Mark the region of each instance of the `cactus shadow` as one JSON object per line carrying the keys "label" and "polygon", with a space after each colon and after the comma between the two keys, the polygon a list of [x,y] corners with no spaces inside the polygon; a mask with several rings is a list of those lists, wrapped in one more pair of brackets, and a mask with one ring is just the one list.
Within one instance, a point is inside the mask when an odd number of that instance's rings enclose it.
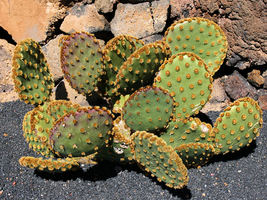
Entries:
{"label": "cactus shadow", "polygon": [[132,163],[134,164],[129,164],[121,166],[123,170],[132,171],[139,174],[144,174],[153,182],[157,185],[158,185],[163,189],[161,190],[167,191],[174,197],[180,198],[180,199],[184,200],[191,199],[192,196],[191,191],[186,185],[184,188],[179,189],[175,189],[167,187],[163,182],[159,182],[156,177],[151,177],[150,173],[149,173],[142,169],[142,166],[137,164],[138,163]]}
{"label": "cactus shadow", "polygon": [[36,176],[47,180],[58,181],[64,181],[80,179],[82,180],[91,181],[95,182],[96,181],[106,180],[110,178],[115,177],[120,172],[120,168],[115,163],[107,162],[101,162],[96,165],[92,166],[87,169],[84,170],[80,168],[75,170],[76,171],[56,172],[50,172],[35,170],[34,173]]}

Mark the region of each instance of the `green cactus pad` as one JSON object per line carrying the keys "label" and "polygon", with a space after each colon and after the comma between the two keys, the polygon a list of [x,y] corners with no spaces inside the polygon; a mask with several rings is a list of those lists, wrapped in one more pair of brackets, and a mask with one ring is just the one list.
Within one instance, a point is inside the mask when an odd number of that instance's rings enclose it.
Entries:
{"label": "green cactus pad", "polygon": [[186,19],[182,19],[172,24],[165,33],[164,39],[169,45],[171,49],[173,55],[177,53],[184,52],[192,52],[196,54],[204,60],[207,65],[209,70],[212,75],[217,71],[223,62],[224,58],[225,58],[228,46],[227,40],[225,35],[221,28],[215,23],[207,19],[199,18],[188,18]]}
{"label": "green cactus pad", "polygon": [[[40,105],[33,110],[31,112],[31,116],[27,115],[25,116],[27,119],[28,123],[27,124],[26,119],[23,123],[23,124],[25,131],[26,141],[29,141],[29,146],[36,152],[46,157],[54,157],[51,146],[49,144],[49,137],[50,129],[51,129],[53,125],[51,116],[47,113],[47,109],[49,102],[45,102],[43,106]],[[29,117],[31,121],[28,121]],[[28,130],[29,126],[30,124],[30,130],[29,128]]]}
{"label": "green cactus pad", "polygon": [[102,62],[102,52],[99,45],[99,41],[94,37],[94,35],[83,32],[79,33],[74,33],[67,37],[66,36],[60,41],[64,44],[61,44],[61,67],[64,74],[65,79],[70,83],[70,85],[80,93],[84,95],[86,94],[90,95],[93,91],[97,90],[97,85],[99,81],[101,81],[100,77],[104,72],[104,66]]}
{"label": "green cactus pad", "polygon": [[63,100],[55,100],[50,102],[47,108],[47,112],[52,118],[54,124],[58,119],[59,119],[65,114],[69,113],[71,111],[77,111],[77,109],[81,107],[80,106],[79,104],[73,104],[72,102]]}
{"label": "green cactus pad", "polygon": [[147,172],[151,172],[152,177],[156,176],[159,182],[163,181],[168,187],[172,188],[179,189],[187,185],[188,181],[187,170],[181,159],[177,154],[173,148],[167,145],[165,141],[158,137],[153,134],[142,131],[137,131],[132,136],[132,140],[134,144],[134,158],[137,162],[141,164]]}
{"label": "green cactus pad", "polygon": [[29,148],[36,152],[38,154],[40,154],[46,157],[54,157],[53,153],[52,152],[47,146],[46,144],[41,141],[39,136],[35,134],[35,133],[31,128],[31,120],[33,113],[36,110],[31,110],[33,111],[29,111],[24,117],[23,124],[23,135],[26,141],[29,145]]}
{"label": "green cactus pad", "polygon": [[163,64],[160,68],[160,70],[154,80],[154,85],[165,89],[169,92],[174,99],[176,103],[176,118],[189,118],[193,113],[197,114],[200,110],[210,98],[212,87],[212,78],[205,64],[196,54],[190,53],[185,52],[174,55]]}
{"label": "green cactus pad", "polygon": [[26,39],[17,44],[14,52],[13,61],[12,77],[15,85],[15,91],[19,93],[19,98],[28,104],[39,105],[44,103],[44,102],[49,100],[54,84],[52,76],[48,65],[43,53],[42,53],[40,45],[36,42],[30,39]]}
{"label": "green cactus pad", "polygon": [[212,126],[209,124],[202,122],[197,118],[191,118],[187,119],[179,119],[171,121],[168,126],[167,131],[160,136],[162,139],[166,141],[166,143],[174,148],[179,146],[183,144],[196,143],[207,143],[212,144],[214,140],[214,136],[212,132]]}
{"label": "green cactus pad", "polygon": [[260,129],[263,123],[262,115],[262,111],[257,102],[251,98],[247,97],[248,98],[242,98],[237,100],[224,110],[217,119],[214,125],[213,131],[215,135],[215,147],[216,153],[220,153],[225,154],[229,152],[239,151],[241,147],[248,146],[260,133]]}
{"label": "green cactus pad", "polygon": [[103,50],[104,54],[103,59],[104,57],[105,71],[106,73],[104,77],[104,82],[99,89],[103,90],[105,90],[101,92],[106,96],[113,96],[112,89],[113,91],[116,79],[116,76],[119,70],[122,65],[133,52],[140,48],[144,45],[143,41],[137,39],[137,38],[130,36],[124,35],[120,35],[116,37],[107,42]]}
{"label": "green cactus pad", "polygon": [[125,122],[127,126],[136,131],[151,131],[159,129],[166,127],[172,116],[174,109],[174,100],[167,91],[157,87],[148,86],[144,88],[141,88],[132,94],[126,102],[122,109],[122,117]]}
{"label": "green cactus pad", "polygon": [[163,42],[158,41],[152,44],[148,44],[140,48],[136,51],[124,62],[119,71],[116,77],[116,83],[115,81],[116,88],[116,92],[123,95],[130,94],[141,87],[149,85],[153,83],[153,79],[158,69],[165,60],[169,57],[170,53],[168,46]]}
{"label": "green cactus pad", "polygon": [[86,108],[80,108],[75,112],[72,111],[64,115],[59,119],[51,130],[50,139],[51,145],[56,154],[62,157],[75,157],[88,155],[96,152],[107,145],[111,139],[112,120],[113,116],[110,111],[105,108],[100,109],[99,107],[90,107]]}
{"label": "green cactus pad", "polygon": [[215,150],[213,146],[214,145],[202,143],[189,143],[187,144],[183,144],[178,147],[175,148],[176,151],[183,161],[183,162],[187,168],[194,167],[199,167],[205,165],[214,154]]}

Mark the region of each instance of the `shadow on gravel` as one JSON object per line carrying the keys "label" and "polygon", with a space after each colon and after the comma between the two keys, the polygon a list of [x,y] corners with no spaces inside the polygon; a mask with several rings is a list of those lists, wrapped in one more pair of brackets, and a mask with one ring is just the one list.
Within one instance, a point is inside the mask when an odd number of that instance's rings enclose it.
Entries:
{"label": "shadow on gravel", "polygon": [[122,171],[121,170],[120,166],[110,162],[103,162],[93,166],[86,170],[79,169],[76,171],[70,171],[59,173],[52,172],[48,172],[36,170],[34,172],[37,177],[40,177],[47,180],[60,181],[76,180],[78,178],[83,180],[92,181],[97,181],[106,180],[113,177],[117,176],[118,172]]}

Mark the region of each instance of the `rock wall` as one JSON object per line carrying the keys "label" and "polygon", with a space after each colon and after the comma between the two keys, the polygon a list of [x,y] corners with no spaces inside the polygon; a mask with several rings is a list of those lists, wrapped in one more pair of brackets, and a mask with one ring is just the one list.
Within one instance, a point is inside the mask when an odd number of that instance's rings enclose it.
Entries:
{"label": "rock wall", "polygon": [[[211,110],[221,110],[230,102],[240,97],[249,96],[259,101],[262,108],[267,109],[267,30],[266,2],[262,0],[148,0],[80,0],[72,1],[62,0],[58,1],[52,0],[0,0],[0,102],[17,100],[17,96],[14,92],[10,76],[12,53],[15,43],[29,37],[41,43],[56,80],[62,80],[62,74],[59,66],[58,39],[62,34],[67,34],[76,31],[85,31],[93,33],[102,41],[102,45],[114,36],[121,34],[132,35],[141,39],[148,43],[162,38],[166,29],[177,19],[189,17],[204,17],[212,20],[219,24],[226,33],[229,44],[229,48],[224,64],[214,77],[214,88],[211,101],[204,107],[203,112]],[[78,99],[77,95],[67,89],[72,99]]]}

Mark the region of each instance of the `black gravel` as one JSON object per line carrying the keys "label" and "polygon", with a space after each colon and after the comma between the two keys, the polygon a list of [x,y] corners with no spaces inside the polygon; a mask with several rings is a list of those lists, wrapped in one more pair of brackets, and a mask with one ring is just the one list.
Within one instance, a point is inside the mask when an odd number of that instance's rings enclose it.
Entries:
{"label": "black gravel", "polygon": [[[73,174],[68,173],[58,174],[51,174],[43,173],[19,166],[18,159],[22,156],[35,155],[27,146],[22,135],[22,123],[23,117],[32,107],[21,102],[18,101],[0,104],[0,199],[10,199],[14,200],[31,199],[76,199],[81,200],[86,199],[99,200],[97,199],[122,200],[131,199],[135,200],[152,199],[207,199],[218,200],[222,199],[241,200],[241,199],[262,200],[267,199],[267,161],[266,157],[267,153],[267,111],[264,112],[264,125],[260,136],[255,143],[239,152],[229,155],[216,157],[208,165],[198,169],[189,169],[189,184],[185,189],[179,190],[173,190],[166,187],[139,170],[135,165],[131,166],[121,166],[110,163],[105,163],[92,167],[86,172],[77,172]],[[213,122],[219,114],[215,112],[210,112],[209,117]]]}

